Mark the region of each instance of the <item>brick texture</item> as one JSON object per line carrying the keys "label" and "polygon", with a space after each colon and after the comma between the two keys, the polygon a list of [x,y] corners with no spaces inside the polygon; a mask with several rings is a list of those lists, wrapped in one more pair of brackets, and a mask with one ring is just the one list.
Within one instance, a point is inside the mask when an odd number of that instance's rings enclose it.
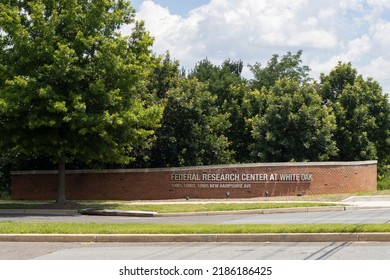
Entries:
{"label": "brick texture", "polygon": [[[270,196],[303,195],[373,191],[377,189],[377,161],[367,161],[363,162],[290,163],[253,164],[156,169],[104,170],[87,170],[67,171],[66,178],[66,197],[70,200],[150,200],[192,198],[243,198]],[[12,172],[12,198],[16,200],[52,200],[56,199],[57,174],[53,171]]]}

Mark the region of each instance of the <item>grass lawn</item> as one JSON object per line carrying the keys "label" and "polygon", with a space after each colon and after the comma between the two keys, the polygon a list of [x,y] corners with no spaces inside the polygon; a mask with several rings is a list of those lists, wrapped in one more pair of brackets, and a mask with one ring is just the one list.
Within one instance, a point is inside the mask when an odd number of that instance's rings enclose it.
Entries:
{"label": "grass lawn", "polygon": [[[161,213],[199,212],[246,210],[248,210],[282,208],[309,207],[333,206],[340,205],[338,204],[323,202],[270,202],[248,203],[199,203],[161,204],[131,204],[121,203],[80,203],[74,204],[74,208],[79,209],[89,208],[100,209],[125,210],[142,211],[149,211]],[[54,204],[46,203],[0,203],[0,209],[38,209],[51,208]]]}
{"label": "grass lawn", "polygon": [[[0,223],[0,234],[118,234],[228,234],[283,233],[343,233],[378,232],[390,232],[390,224],[325,224],[273,225],[262,224],[260,225],[232,225],[176,224],[126,224],[104,223],[69,223],[47,222],[16,222],[6,221]],[[161,204],[129,203],[113,201],[107,202],[103,201],[93,202],[73,202],[72,207],[78,209],[88,208],[145,211],[150,211],[163,213],[218,211],[245,210],[279,208],[308,207],[334,206],[341,205],[336,203],[330,203],[330,201],[340,201],[348,196],[346,195],[320,195],[322,196],[296,197],[297,201],[287,202],[290,198],[281,198],[281,201],[248,202],[243,203],[237,202],[233,203],[226,201],[220,203],[216,202],[188,203],[175,203]],[[53,202],[17,202],[6,200],[0,202],[0,209],[53,208]],[[374,194],[390,194],[389,190],[377,192]],[[298,201],[307,199],[314,202]],[[293,201],[295,197],[291,197]]]}
{"label": "grass lawn", "polygon": [[275,233],[350,233],[373,232],[390,232],[390,224],[326,224],[274,225],[263,224],[261,225],[215,225],[195,224],[191,225],[185,224],[123,224],[101,223],[68,223],[46,222],[15,222],[7,221],[5,222],[0,222],[0,234],[90,234],[234,234]]}

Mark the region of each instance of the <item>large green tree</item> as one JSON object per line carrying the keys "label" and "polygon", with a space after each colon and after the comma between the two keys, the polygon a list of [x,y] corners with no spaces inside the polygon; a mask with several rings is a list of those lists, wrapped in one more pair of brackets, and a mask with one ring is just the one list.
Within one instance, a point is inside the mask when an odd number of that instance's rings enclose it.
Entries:
{"label": "large green tree", "polygon": [[234,151],[234,162],[246,162],[248,159],[248,138],[250,138],[250,133],[245,128],[245,123],[246,111],[243,106],[243,98],[246,92],[251,89],[247,85],[247,81],[241,76],[243,68],[243,62],[239,61],[225,60],[220,66],[212,64],[209,60],[205,59],[200,61],[192,71],[189,77],[195,77],[200,81],[207,83],[209,92],[216,97],[216,104],[221,107],[221,112],[226,113],[229,117],[230,127],[225,131],[225,135],[228,139],[230,144],[229,148]]}
{"label": "large green tree", "polygon": [[[134,146],[140,146],[156,129],[162,112],[161,107],[153,104],[148,98],[145,102],[145,81],[151,70],[152,61],[151,48],[153,40],[145,30],[143,24],[134,20],[134,10],[126,0],[41,0],[27,1],[5,0],[0,3],[0,128],[4,146],[29,156],[44,156],[58,164],[59,178],[57,203],[62,204],[66,203],[65,188],[65,164],[75,159],[84,162],[119,162],[126,163],[131,160],[131,152]],[[119,28],[124,24],[132,24],[133,30],[130,36],[124,37],[119,32]]]}
{"label": "large green tree", "polygon": [[309,84],[301,86],[297,81],[290,80],[286,78],[282,78],[276,82],[274,86],[268,90],[264,87],[257,95],[259,100],[264,100],[256,107],[263,108],[258,114],[247,120],[248,124],[251,128],[253,138],[254,142],[249,146],[252,154],[252,160],[257,161],[273,162],[288,161],[320,161],[327,160],[337,153],[336,143],[333,139],[333,133],[335,129],[335,118],[330,109],[322,105],[322,100],[320,95],[312,84]]}
{"label": "large green tree", "polygon": [[326,75],[322,73],[321,78],[321,91],[324,102],[327,106],[333,108],[336,117],[337,125],[337,129],[335,135],[339,152],[335,159],[340,160],[357,160],[378,159],[380,167],[390,163],[390,105],[388,97],[382,90],[379,84],[371,78],[364,79],[350,63],[340,63]]}
{"label": "large green tree", "polygon": [[153,166],[190,166],[231,163],[232,157],[232,153],[229,149],[229,145],[228,140],[224,134],[226,130],[229,126],[228,115],[220,112],[220,108],[216,104],[216,97],[209,92],[206,84],[200,82],[194,78],[187,79],[183,77],[179,79],[177,86],[169,91],[163,116],[161,128],[157,129],[156,136],[157,138],[153,152]]}

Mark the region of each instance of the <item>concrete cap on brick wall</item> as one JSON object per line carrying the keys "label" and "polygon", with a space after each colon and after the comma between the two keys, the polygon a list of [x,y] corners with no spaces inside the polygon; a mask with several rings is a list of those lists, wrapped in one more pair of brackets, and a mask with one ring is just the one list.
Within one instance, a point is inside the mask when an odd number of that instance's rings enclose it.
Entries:
{"label": "concrete cap on brick wall", "polygon": [[[98,173],[125,173],[148,172],[171,171],[200,170],[206,169],[237,168],[270,167],[314,167],[337,166],[358,166],[373,165],[377,165],[377,160],[371,160],[369,161],[343,161],[321,162],[297,162],[263,163],[236,164],[204,166],[181,167],[165,168],[154,168],[132,169],[102,169],[80,170],[67,170],[66,173],[69,174]],[[11,174],[14,175],[39,174],[56,174],[59,172],[56,170],[33,170],[29,171],[12,171]]]}

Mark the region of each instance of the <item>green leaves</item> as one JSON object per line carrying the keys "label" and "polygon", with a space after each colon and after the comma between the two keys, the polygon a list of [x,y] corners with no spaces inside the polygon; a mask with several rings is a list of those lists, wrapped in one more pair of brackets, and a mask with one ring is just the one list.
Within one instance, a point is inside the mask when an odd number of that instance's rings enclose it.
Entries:
{"label": "green leaves", "polygon": [[390,149],[388,142],[390,138],[390,104],[385,94],[383,94],[379,85],[371,79],[364,80],[362,76],[357,74],[357,70],[353,68],[351,64],[340,63],[327,75],[321,75],[321,93],[325,103],[333,110],[336,118],[337,128],[335,132],[335,138],[339,149],[339,153],[336,159],[345,160],[354,160],[379,159],[380,167],[390,163],[389,159]]}
{"label": "green leaves", "polygon": [[295,54],[291,54],[290,51],[279,60],[279,55],[276,54],[268,61],[267,66],[263,67],[260,63],[255,63],[254,65],[250,65],[250,69],[254,76],[254,78],[251,82],[251,87],[259,90],[263,87],[270,88],[280,79],[287,78],[288,80],[292,80],[301,84],[307,83],[311,81],[311,78],[309,78],[309,74],[310,68],[307,66],[301,66],[302,60],[301,61],[302,49]]}
{"label": "green leaves", "polygon": [[126,153],[133,146],[142,146],[158,126],[161,115],[161,106],[145,103],[142,99],[143,81],[149,74],[153,66],[150,47],[152,40],[141,24],[135,24],[132,40],[121,36],[117,31],[121,25],[134,21],[134,10],[127,1],[99,0],[94,1],[80,0],[36,0],[19,2],[17,6],[10,3],[1,5],[0,29],[5,31],[1,34],[1,49],[0,53],[1,71],[5,75],[0,78],[0,115],[2,130],[13,137],[6,140],[9,147],[15,146],[29,156],[43,156],[51,159],[55,162],[64,156],[69,161],[76,159],[80,161],[127,162],[133,157]]}
{"label": "green leaves", "polygon": [[177,87],[168,92],[168,96],[161,127],[156,133],[157,139],[153,153],[154,166],[179,166],[206,165],[231,162],[231,152],[228,148],[229,143],[224,133],[229,124],[227,114],[222,114],[219,110],[215,103],[216,97],[210,94],[207,89],[207,85],[193,78],[187,79],[182,78],[178,82]]}
{"label": "green leaves", "polygon": [[[134,21],[134,10],[126,0],[35,0],[31,1],[8,1],[0,4],[0,129],[3,136],[2,145],[17,150],[29,156],[42,156],[57,161],[64,156],[67,161],[128,163],[136,159],[135,166],[162,166],[195,165],[261,161],[304,161],[377,159],[389,163],[390,124],[389,103],[378,83],[370,79],[364,80],[350,64],[339,64],[328,75],[322,74],[318,84],[309,77],[309,67],[302,64],[302,50],[294,54],[288,52],[285,56],[273,55],[265,66],[255,62],[250,68],[255,77],[249,82],[242,77],[243,61],[225,60],[219,67],[206,59],[199,62],[187,76],[179,70],[179,62],[171,59],[169,53],[158,58],[151,50],[153,40],[142,22]],[[125,38],[118,32],[121,25],[132,23],[133,31]]]}
{"label": "green leaves", "polygon": [[[388,100],[378,84],[371,79],[364,80],[350,64],[340,64],[327,75],[322,74],[320,83],[313,82],[309,75],[309,67],[301,65],[301,50],[296,54],[288,54],[280,58],[275,54],[264,68],[259,63],[251,67],[255,77],[253,81],[246,81],[240,77],[242,62],[225,61],[221,66],[214,65],[206,59],[198,63],[187,79],[196,78],[207,86],[200,91],[208,91],[210,95],[201,98],[210,99],[209,103],[197,103],[199,85],[189,83],[184,89],[182,83],[169,83],[174,88],[169,91],[163,125],[157,136],[157,145],[164,158],[156,161],[162,165],[189,165],[188,160],[173,158],[168,155],[177,156],[180,152],[184,155],[190,155],[192,151],[203,151],[198,144],[217,131],[226,139],[216,138],[209,143],[220,141],[225,151],[229,153],[230,162],[285,161],[363,160],[379,158],[381,166],[389,162],[389,129],[390,121]],[[207,122],[201,120],[200,115],[213,115],[210,110],[219,111],[219,117],[209,118]],[[204,161],[194,161],[190,164],[204,164]],[[198,154],[193,154],[187,158],[198,158]],[[215,108],[203,111],[208,106]]]}
{"label": "green leaves", "polygon": [[266,106],[264,111],[248,120],[248,125],[250,125],[254,142],[250,147],[253,160],[264,161],[313,161],[326,160],[336,153],[337,149],[335,143],[332,139],[333,133],[335,129],[335,120],[331,113],[326,107],[321,106],[321,98],[312,85],[305,85],[301,86],[296,82],[285,78],[280,80],[269,90],[265,94]]}

